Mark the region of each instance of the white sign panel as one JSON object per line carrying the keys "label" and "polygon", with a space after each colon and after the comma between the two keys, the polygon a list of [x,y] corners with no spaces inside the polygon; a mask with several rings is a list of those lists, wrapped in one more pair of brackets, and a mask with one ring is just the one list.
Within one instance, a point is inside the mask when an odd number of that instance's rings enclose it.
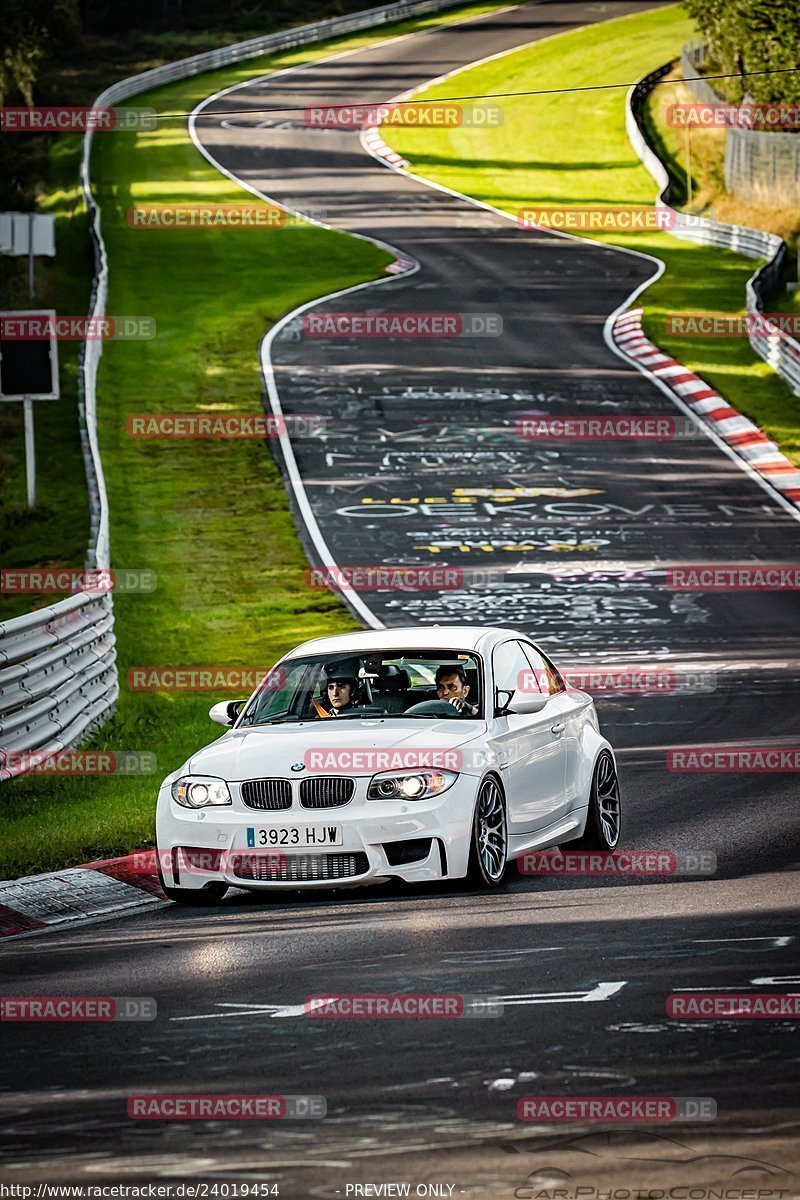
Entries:
{"label": "white sign panel", "polygon": [[56,253],[55,240],[55,216],[37,213],[32,215],[31,222],[31,235],[32,251],[35,256],[43,256],[54,257]]}
{"label": "white sign panel", "polygon": [[55,217],[47,213],[0,213],[0,253],[10,256],[25,256],[32,252],[34,256],[55,256]]}

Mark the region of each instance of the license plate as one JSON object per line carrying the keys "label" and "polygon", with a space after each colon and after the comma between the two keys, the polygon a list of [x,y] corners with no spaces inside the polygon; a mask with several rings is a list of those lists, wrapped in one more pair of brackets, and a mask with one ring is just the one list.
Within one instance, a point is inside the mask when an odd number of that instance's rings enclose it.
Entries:
{"label": "license plate", "polygon": [[289,849],[293,847],[306,849],[311,847],[330,846],[340,846],[343,842],[342,827],[325,825],[307,825],[305,826],[287,826],[263,828],[247,827],[247,847],[252,848],[265,847],[270,848]]}

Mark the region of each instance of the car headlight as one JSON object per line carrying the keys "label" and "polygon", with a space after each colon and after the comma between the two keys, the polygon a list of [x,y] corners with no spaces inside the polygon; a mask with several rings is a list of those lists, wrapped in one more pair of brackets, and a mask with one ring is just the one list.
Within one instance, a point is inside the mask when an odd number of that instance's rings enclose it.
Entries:
{"label": "car headlight", "polygon": [[394,772],[386,772],[373,776],[368,787],[367,800],[422,800],[441,794],[454,784],[458,776],[457,772],[435,769],[421,769],[416,771],[399,774]]}
{"label": "car headlight", "polygon": [[209,806],[231,805],[232,801],[228,786],[223,780],[212,777],[189,775],[180,778],[172,784],[172,796],[176,803],[188,808],[197,809]]}

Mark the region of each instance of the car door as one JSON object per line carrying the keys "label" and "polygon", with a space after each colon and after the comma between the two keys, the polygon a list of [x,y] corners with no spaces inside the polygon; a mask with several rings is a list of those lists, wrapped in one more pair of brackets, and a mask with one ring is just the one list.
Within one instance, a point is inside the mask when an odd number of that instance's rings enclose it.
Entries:
{"label": "car door", "polygon": [[[560,732],[552,727],[558,723],[554,718],[551,700],[540,712],[533,714],[508,714],[494,717],[490,727],[490,738],[497,754],[506,791],[510,838],[518,838],[551,825],[563,809],[566,768],[565,744]],[[540,686],[536,678],[530,681],[531,665],[518,639],[509,639],[495,646],[492,656],[493,688],[512,693],[521,698]],[[493,694],[487,697],[488,712],[493,712]]]}
{"label": "car door", "polygon": [[548,691],[551,697],[545,710],[551,717],[550,730],[562,740],[565,754],[565,783],[562,795],[562,804],[556,812],[554,819],[567,814],[578,805],[578,783],[580,763],[581,727],[586,718],[587,709],[586,704],[575,700],[575,693],[570,691],[560,673],[551,661],[532,643],[523,640],[522,646],[533,672],[543,691]]}

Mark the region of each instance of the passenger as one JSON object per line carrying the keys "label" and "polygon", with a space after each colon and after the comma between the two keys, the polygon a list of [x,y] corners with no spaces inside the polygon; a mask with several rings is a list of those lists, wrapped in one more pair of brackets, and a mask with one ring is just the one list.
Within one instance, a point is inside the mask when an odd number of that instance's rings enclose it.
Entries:
{"label": "passenger", "polygon": [[360,665],[358,659],[349,659],[325,666],[326,685],[324,698],[321,703],[314,699],[314,706],[320,716],[335,716],[353,711],[358,707],[359,671]]}

